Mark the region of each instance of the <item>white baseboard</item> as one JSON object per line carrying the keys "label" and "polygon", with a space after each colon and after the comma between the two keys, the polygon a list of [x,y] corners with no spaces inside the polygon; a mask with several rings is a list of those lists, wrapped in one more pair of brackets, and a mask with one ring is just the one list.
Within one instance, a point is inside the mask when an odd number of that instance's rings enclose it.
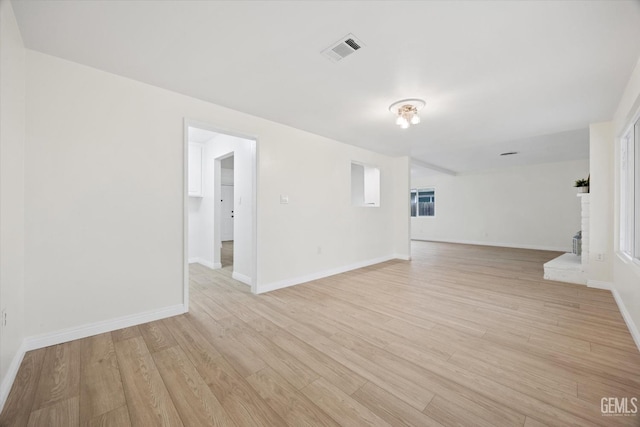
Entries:
{"label": "white baseboard", "polygon": [[232,274],[232,278],[245,284],[251,286],[251,279],[250,277],[240,273],[238,273],[234,271]]}
{"label": "white baseboard", "polygon": [[283,280],[261,285],[259,285],[256,293],[259,294],[272,291],[279,289],[296,285],[346,272],[395,259],[396,259],[395,255],[389,255],[348,265],[311,274]]}
{"label": "white baseboard", "polygon": [[0,385],[0,413],[3,409],[16,377],[20,366],[23,360],[25,354],[27,350],[26,349],[24,339],[13,358],[10,364],[7,372]]}
{"label": "white baseboard", "polygon": [[634,322],[617,290],[614,288],[612,288],[612,293],[621,313],[623,318],[636,345],[640,352],[640,331],[638,327]]}
{"label": "white baseboard", "polygon": [[195,257],[197,258],[189,258],[189,261],[188,259],[189,264],[196,263],[203,265],[211,269],[218,269],[222,267],[221,263],[213,263],[204,259]]}
{"label": "white baseboard", "polygon": [[181,314],[185,313],[185,308],[183,304],[179,304],[161,309],[140,313],[88,324],[82,326],[69,328],[58,331],[25,338],[24,345],[26,351],[32,350],[62,343],[95,335],[145,323]]}
{"label": "white baseboard", "polygon": [[137,314],[124,316],[117,318],[85,325],[78,327],[69,328],[54,332],[25,338],[14,357],[5,376],[0,385],[0,413],[3,408],[26,352],[37,349],[99,334],[115,330],[161,319],[185,313],[185,308],[183,304],[180,304],[160,309]]}
{"label": "white baseboard", "polygon": [[595,280],[587,280],[587,286],[590,288],[602,289],[607,290],[612,290],[614,285],[610,282],[601,281]]}
{"label": "white baseboard", "polygon": [[394,254],[393,257],[395,259],[403,260],[408,261],[412,260],[410,259],[412,258],[408,255],[404,254]]}
{"label": "white baseboard", "polygon": [[563,252],[572,252],[572,247],[559,247],[539,245],[517,244],[509,243],[478,241],[467,240],[447,239],[425,239],[411,238],[411,240],[420,241],[429,241],[446,243],[465,244],[469,245],[488,246],[524,249],[539,250]]}

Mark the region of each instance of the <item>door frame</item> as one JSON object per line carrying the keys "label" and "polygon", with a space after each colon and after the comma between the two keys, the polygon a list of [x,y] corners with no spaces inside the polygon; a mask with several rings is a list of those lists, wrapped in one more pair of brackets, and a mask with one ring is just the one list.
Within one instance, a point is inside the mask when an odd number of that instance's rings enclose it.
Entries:
{"label": "door frame", "polygon": [[259,150],[258,137],[254,135],[250,135],[200,121],[191,119],[185,117],[183,121],[183,240],[182,244],[183,260],[183,303],[185,312],[189,311],[189,274],[188,251],[188,228],[189,206],[188,183],[188,141],[189,143],[188,131],[189,127],[199,128],[213,132],[238,137],[250,141],[251,149],[251,165],[250,169],[252,190],[251,231],[252,240],[251,245],[251,271],[250,284],[252,293],[256,295],[258,282],[257,271],[258,260],[257,219],[258,205],[257,207],[258,173],[257,169]]}

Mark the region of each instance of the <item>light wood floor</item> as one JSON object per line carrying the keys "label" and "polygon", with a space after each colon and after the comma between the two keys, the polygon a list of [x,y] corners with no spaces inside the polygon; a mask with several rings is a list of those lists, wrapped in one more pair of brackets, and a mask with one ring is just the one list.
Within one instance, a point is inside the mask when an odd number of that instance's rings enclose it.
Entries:
{"label": "light wood floor", "polygon": [[221,258],[221,262],[222,268],[232,272],[233,268],[233,255],[234,241],[222,241]]}
{"label": "light wood floor", "polygon": [[583,426],[640,425],[640,417],[603,417],[600,412],[601,397],[640,397],[640,356],[609,292],[542,280],[542,264],[558,254],[550,252],[413,242],[413,262],[393,261],[259,296],[250,295],[248,287],[231,279],[227,268],[215,272],[195,264],[191,270],[191,313],[27,353],[0,421],[1,426],[155,426],[257,425],[270,426],[336,425],[493,426]]}

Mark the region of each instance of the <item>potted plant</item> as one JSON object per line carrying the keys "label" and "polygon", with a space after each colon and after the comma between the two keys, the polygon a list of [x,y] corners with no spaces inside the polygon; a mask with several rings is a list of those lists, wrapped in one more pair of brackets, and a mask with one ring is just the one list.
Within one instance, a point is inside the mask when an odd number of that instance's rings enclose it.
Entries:
{"label": "potted plant", "polygon": [[575,181],[575,185],[574,185],[578,190],[579,193],[589,193],[589,191],[590,177],[586,179],[579,179]]}

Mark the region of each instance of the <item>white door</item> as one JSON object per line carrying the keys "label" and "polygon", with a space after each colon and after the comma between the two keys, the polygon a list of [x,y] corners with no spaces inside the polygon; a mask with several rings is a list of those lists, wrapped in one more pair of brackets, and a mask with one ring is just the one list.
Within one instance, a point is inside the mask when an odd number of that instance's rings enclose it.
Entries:
{"label": "white door", "polygon": [[234,185],[222,185],[222,198],[221,202],[222,222],[221,241],[228,241],[233,240],[234,218]]}

